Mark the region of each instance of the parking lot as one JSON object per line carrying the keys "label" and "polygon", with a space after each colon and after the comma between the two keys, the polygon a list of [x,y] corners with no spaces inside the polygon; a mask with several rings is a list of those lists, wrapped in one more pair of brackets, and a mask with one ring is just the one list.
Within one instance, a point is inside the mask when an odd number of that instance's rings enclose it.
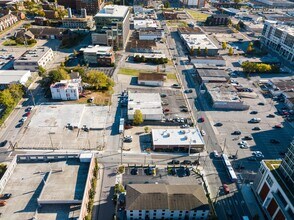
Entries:
{"label": "parking lot", "polygon": [[101,67],[89,67],[88,70],[96,70],[104,73],[109,77],[111,78],[113,76],[114,68],[112,67],[103,67],[105,68]]}
{"label": "parking lot", "polygon": [[104,144],[104,131],[107,115],[108,108],[101,106],[73,105],[57,105],[41,105],[34,108],[30,116],[23,126],[19,134],[17,148],[41,149],[100,149]]}
{"label": "parking lot", "polygon": [[[198,175],[197,175],[192,171],[192,167],[190,166],[185,166],[179,167],[178,165],[175,169],[174,167],[175,173],[176,174],[172,175],[171,170],[173,168],[167,168],[167,166],[154,167],[156,168],[145,166],[146,167],[138,166],[138,164],[136,168],[132,167],[126,167],[126,170],[124,175],[123,176],[123,185],[132,184],[153,184],[158,183],[176,185],[187,185],[202,184],[202,182]],[[155,169],[155,174],[147,175],[148,171],[146,171],[150,169],[152,170]],[[186,174],[186,169],[188,169],[189,175]],[[133,174],[135,174],[134,170],[137,170],[136,175]]]}

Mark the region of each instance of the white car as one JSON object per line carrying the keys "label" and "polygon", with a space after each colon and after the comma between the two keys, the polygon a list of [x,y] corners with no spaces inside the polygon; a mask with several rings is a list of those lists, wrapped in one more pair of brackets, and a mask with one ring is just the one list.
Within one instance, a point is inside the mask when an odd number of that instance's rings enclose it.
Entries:
{"label": "white car", "polygon": [[217,158],[219,157],[219,155],[217,151],[215,149],[213,152],[214,157]]}
{"label": "white car", "polygon": [[132,141],[132,136],[128,135],[127,135],[123,138],[126,139],[131,139]]}
{"label": "white car", "polygon": [[27,119],[27,117],[22,117],[21,122],[25,122]]}
{"label": "white car", "polygon": [[247,145],[240,145],[240,148],[243,149],[248,149],[250,147]]}
{"label": "white car", "polygon": [[264,158],[264,155],[262,154],[256,154],[255,157],[260,158]]}
{"label": "white car", "polygon": [[260,155],[264,154],[260,151],[254,151],[253,150],[252,155],[262,154]]}
{"label": "white car", "polygon": [[247,141],[242,141],[238,143],[240,144],[238,145],[248,145]]}
{"label": "white car", "polygon": [[204,136],[206,135],[206,132],[203,130],[201,130],[201,135]]}

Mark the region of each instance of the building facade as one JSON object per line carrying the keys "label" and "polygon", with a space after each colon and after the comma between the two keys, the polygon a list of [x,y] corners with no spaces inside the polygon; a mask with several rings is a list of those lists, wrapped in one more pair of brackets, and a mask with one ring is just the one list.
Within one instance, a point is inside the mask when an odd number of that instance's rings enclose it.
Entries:
{"label": "building facade", "polygon": [[294,143],[293,141],[285,157],[282,161],[280,160],[266,160],[262,161],[254,182],[253,187],[255,193],[258,201],[262,207],[266,215],[267,219],[274,220],[284,220],[293,219],[294,213],[294,208],[293,204],[294,200],[293,194],[294,190],[293,174],[294,168]]}
{"label": "building facade", "polygon": [[43,67],[44,69],[48,63],[49,62],[53,60],[54,56],[52,49],[48,47],[46,47],[42,46],[44,47],[39,47],[32,50],[28,50],[23,54],[16,60],[14,62],[14,69],[19,70],[25,70],[38,71],[39,67]]}
{"label": "building facade", "polygon": [[78,100],[79,98],[79,94],[82,92],[81,81],[80,79],[74,79],[72,80],[61,80],[61,81],[51,85],[50,88],[52,99],[63,100]]}
{"label": "building facade", "polygon": [[2,17],[0,17],[0,31],[2,31],[16,23],[18,20],[17,16],[16,16],[12,14],[8,14]]}
{"label": "building facade", "polygon": [[139,40],[153,40],[162,39],[164,36],[164,30],[162,29],[143,29],[145,30],[140,30],[139,33]]}
{"label": "building facade", "polygon": [[59,5],[63,5],[66,8],[70,8],[77,12],[81,12],[82,9],[86,9],[89,15],[94,15],[100,10],[104,3],[104,0],[59,0],[57,1]]}
{"label": "building facade", "polygon": [[90,16],[88,16],[84,18],[80,17],[78,17],[66,18],[62,19],[62,26],[65,28],[73,28],[86,29],[90,29],[94,27],[94,23],[92,17]]}
{"label": "building facade", "polygon": [[82,48],[80,49],[80,53],[83,55],[84,61],[88,63],[93,65],[104,66],[110,66],[114,64],[115,60],[115,59],[112,47],[95,45],[96,46],[89,46],[86,48]]}
{"label": "building facade", "polygon": [[139,73],[138,79],[138,83],[139,85],[152,86],[158,86],[160,87],[164,85],[164,81],[166,80],[166,74],[156,73]]}
{"label": "building facade", "polygon": [[0,90],[2,90],[8,87],[9,85],[14,84],[20,84],[25,85],[31,76],[31,72],[28,70],[0,70]]}
{"label": "building facade", "polygon": [[94,16],[94,18],[96,25],[96,31],[92,33],[92,43],[94,44],[112,46],[114,49],[125,48],[129,34],[130,24],[129,20],[130,16],[129,8],[127,6],[111,5],[107,5]]}
{"label": "building facade", "polygon": [[207,19],[205,23],[206,25],[213,26],[224,25],[228,25],[229,23],[229,15],[225,14],[214,14],[207,18]]}
{"label": "building facade", "polygon": [[202,8],[200,7],[205,7],[205,0],[181,0],[182,4],[187,5],[185,6],[195,7]]}
{"label": "building facade", "polygon": [[262,31],[261,41],[264,47],[280,55],[280,57],[287,61],[288,62],[294,64],[294,28],[286,25],[281,25],[277,23],[279,22],[266,20],[264,24],[264,27]]}

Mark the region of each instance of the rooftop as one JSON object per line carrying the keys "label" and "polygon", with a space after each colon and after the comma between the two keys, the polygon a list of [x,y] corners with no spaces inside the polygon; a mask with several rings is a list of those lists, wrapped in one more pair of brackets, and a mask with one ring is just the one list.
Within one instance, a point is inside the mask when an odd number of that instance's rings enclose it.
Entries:
{"label": "rooftop", "polygon": [[294,35],[294,27],[288,26],[290,25],[285,25],[281,23],[280,23],[277,21],[269,20],[264,21],[267,23],[269,23],[273,25],[278,29],[284,32],[287,32],[289,34]]}
{"label": "rooftop", "polygon": [[126,198],[126,210],[153,210],[158,209],[181,210],[197,210],[195,209],[207,210],[209,209],[208,202],[203,189],[201,185],[181,185],[181,188],[177,185],[153,184],[129,184],[126,188],[127,193]]}
{"label": "rooftop", "polygon": [[230,84],[211,83],[205,83],[205,85],[212,98],[214,102],[220,101],[233,102],[242,102],[239,97],[237,93],[235,88]]}
{"label": "rooftop", "polygon": [[202,49],[206,48],[209,49],[218,49],[218,47],[204,34],[181,34],[182,39],[185,41],[189,48],[195,48],[195,49],[199,47]]}
{"label": "rooftop", "polygon": [[129,116],[134,114],[136,110],[141,110],[142,114],[145,115],[154,115],[163,114],[163,111],[161,103],[161,98],[159,94],[160,93],[141,93],[131,92],[129,91],[128,111]]}
{"label": "rooftop", "polygon": [[180,27],[179,29],[178,27],[178,32],[182,34],[204,34],[202,30],[200,28],[196,27]]}
{"label": "rooftop", "polygon": [[275,80],[271,80],[272,84],[273,82],[274,87],[275,87],[282,91],[294,91],[294,78],[292,79],[283,80],[281,79]]}
{"label": "rooftop", "polygon": [[80,79],[75,79],[71,80],[62,80],[59,82],[57,82],[51,85],[50,87],[53,88],[60,88],[64,89],[71,88],[79,88],[80,85],[79,80]]}
{"label": "rooftop", "polygon": [[98,54],[111,53],[112,47],[107,46],[103,46],[95,45],[96,46],[89,45],[89,46],[85,48],[82,48],[79,50],[85,53],[94,53]]}
{"label": "rooftop", "polygon": [[157,28],[157,26],[158,26],[156,21],[152,19],[138,20],[135,19],[134,21],[134,25],[135,27],[138,26],[146,26],[148,29],[148,27],[151,28],[149,27],[153,28]]}
{"label": "rooftop", "polygon": [[184,145],[199,145],[203,146],[204,142],[200,133],[198,129],[192,128],[190,129],[152,129],[152,135],[153,145],[179,145],[177,146]]}
{"label": "rooftop", "polygon": [[30,75],[30,71],[28,70],[0,70],[0,84],[9,84],[17,82],[20,82],[21,78],[25,75],[27,74]]}
{"label": "rooftop", "polygon": [[111,18],[109,17],[118,18],[124,18],[127,14],[129,10],[129,7],[125,6],[117,5],[106,5],[105,7],[98,12],[95,16],[96,17],[106,17]]}
{"label": "rooftop", "polygon": [[18,58],[15,62],[37,62],[49,51],[47,50],[51,50],[51,48],[42,46],[44,47],[38,47],[34,49],[30,50],[28,50]]}
{"label": "rooftop", "polygon": [[160,73],[154,72],[156,73],[139,73],[138,80],[151,81],[164,81],[166,77],[166,74]]}
{"label": "rooftop", "polygon": [[229,76],[227,72],[221,69],[197,69],[196,71],[199,75],[201,77],[220,77],[229,78]]}
{"label": "rooftop", "polygon": [[137,56],[141,56],[139,57],[143,56],[148,59],[148,58],[152,59],[159,58],[166,58],[166,55],[165,54],[153,53],[134,53],[134,57]]}

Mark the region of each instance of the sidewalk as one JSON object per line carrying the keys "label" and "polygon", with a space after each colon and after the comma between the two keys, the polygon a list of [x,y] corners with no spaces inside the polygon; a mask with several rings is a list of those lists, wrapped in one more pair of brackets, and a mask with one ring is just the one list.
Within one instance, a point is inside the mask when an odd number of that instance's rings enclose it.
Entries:
{"label": "sidewalk", "polygon": [[259,220],[264,220],[264,216],[262,211],[260,208],[260,206],[257,201],[252,190],[250,185],[248,184],[244,184],[243,186],[242,184],[241,191],[242,195],[249,210],[252,218],[253,217],[258,214]]}
{"label": "sidewalk", "polygon": [[102,189],[103,181],[103,172],[104,168],[102,164],[99,164],[99,168],[97,181],[95,197],[94,196],[94,201],[92,213],[92,218],[93,220],[97,220],[99,215],[99,211],[100,199]]}

